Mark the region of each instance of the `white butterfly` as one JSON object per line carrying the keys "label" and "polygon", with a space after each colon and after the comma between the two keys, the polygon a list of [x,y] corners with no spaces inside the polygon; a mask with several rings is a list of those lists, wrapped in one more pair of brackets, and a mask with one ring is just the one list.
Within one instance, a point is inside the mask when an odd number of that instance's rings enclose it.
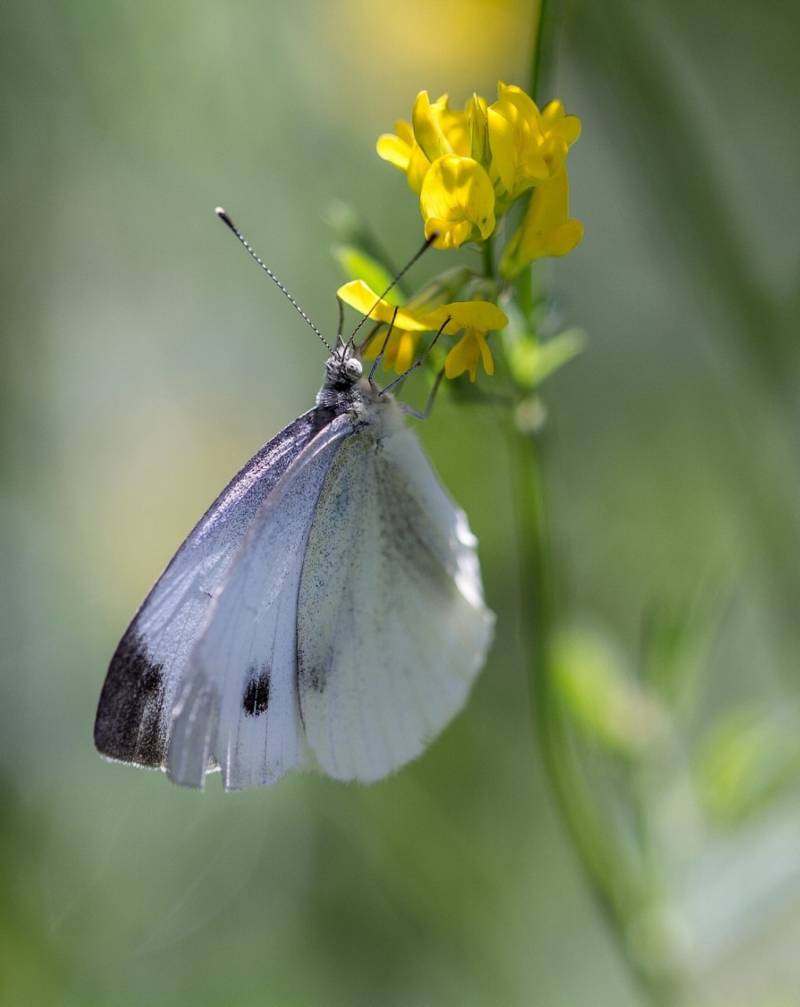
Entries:
{"label": "white butterfly", "polygon": [[101,694],[95,726],[95,746],[107,758],[162,769],[177,783],[201,787],[206,773],[219,767],[227,790],[271,783],[290,770],[316,770],[341,780],[376,781],[416,757],[462,707],[491,643],[494,617],[484,603],[475,539],[464,515],[445,493],[393,396],[362,375],[361,362],[350,344],[337,343],[314,407],[267,443],[229,484],[186,539],[146,599],[117,647]]}

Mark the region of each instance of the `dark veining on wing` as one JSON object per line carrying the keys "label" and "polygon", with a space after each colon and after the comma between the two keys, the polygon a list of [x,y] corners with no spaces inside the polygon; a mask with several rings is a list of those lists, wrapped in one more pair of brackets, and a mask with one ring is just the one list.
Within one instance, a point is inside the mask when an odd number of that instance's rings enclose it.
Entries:
{"label": "dark veining on wing", "polygon": [[[272,489],[304,447],[335,418],[335,411],[317,406],[285,428],[261,449],[232,480],[210,507],[188,539],[187,544],[194,540],[201,541],[214,532],[220,524],[229,522],[232,508],[243,511],[244,519],[246,523],[258,505]],[[257,497],[253,506],[240,507],[252,492]]]}
{"label": "dark veining on wing", "polygon": [[298,680],[302,688],[306,689],[310,689],[318,693],[323,693],[327,677],[327,671],[319,666],[309,664],[304,658],[304,652],[302,648],[298,648]]}
{"label": "dark veining on wing", "polygon": [[380,547],[390,570],[396,564],[401,564],[411,579],[427,586],[436,588],[447,598],[458,592],[451,574],[445,566],[445,558],[449,550],[449,543],[441,537],[421,503],[410,489],[403,472],[380,456],[376,467],[377,489],[381,503],[382,519],[379,525],[381,538]]}
{"label": "dark veining on wing", "polygon": [[269,665],[265,665],[261,670],[254,666],[248,671],[248,680],[243,694],[242,707],[247,716],[259,716],[266,712],[269,703],[270,689],[270,670]]}
{"label": "dark veining on wing", "polygon": [[94,736],[97,749],[109,757],[148,766],[161,766],[165,755],[166,731],[161,719],[164,695],[163,665],[150,659],[143,641],[132,626],[122,639],[111,662],[99,703]]}
{"label": "dark veining on wing", "polygon": [[[329,554],[335,543],[335,536],[345,534],[344,528],[319,526],[319,500],[306,544],[306,559],[313,552],[315,560],[313,573],[305,561],[297,591],[312,589],[321,595],[325,591],[331,560]],[[364,448],[361,446],[364,438],[374,438],[368,427],[362,427],[344,441],[332,463],[324,481],[320,497],[326,492],[326,486],[332,486],[335,493],[335,502],[328,501],[326,510],[337,515],[345,515],[351,506],[357,506],[351,499],[352,488],[348,479],[341,475]],[[333,653],[325,654],[320,661],[318,653],[317,641],[311,641],[308,647],[298,633],[296,640],[296,669],[298,693],[309,690],[321,695],[326,688],[333,659]],[[314,535],[314,546],[311,550],[307,544]]]}

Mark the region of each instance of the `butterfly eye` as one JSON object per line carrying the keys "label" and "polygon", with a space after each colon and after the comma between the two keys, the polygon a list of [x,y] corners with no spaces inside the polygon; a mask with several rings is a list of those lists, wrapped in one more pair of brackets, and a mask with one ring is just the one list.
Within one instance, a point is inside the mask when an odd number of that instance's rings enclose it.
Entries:
{"label": "butterfly eye", "polygon": [[363,372],[361,363],[356,357],[349,357],[344,364],[344,369],[347,376],[353,380],[360,378]]}

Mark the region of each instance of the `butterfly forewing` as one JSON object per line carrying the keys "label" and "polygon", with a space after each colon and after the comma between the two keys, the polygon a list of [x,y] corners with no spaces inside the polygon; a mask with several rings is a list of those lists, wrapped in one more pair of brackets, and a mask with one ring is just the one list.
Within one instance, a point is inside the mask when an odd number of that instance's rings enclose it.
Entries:
{"label": "butterfly forewing", "polygon": [[210,764],[220,765],[226,790],[273,782],[287,771],[312,765],[300,722],[296,683],[296,641],[298,590],[308,536],[323,483],[338,451],[353,430],[349,416],[339,416],[301,452],[262,505],[242,543],[224,585],[211,610],[205,632],[195,652],[174,712],[175,721],[168,759],[168,773],[174,781],[199,787]]}
{"label": "butterfly forewing", "polygon": [[171,724],[171,713],[192,654],[215,599],[225,583],[234,558],[255,515],[270,492],[311,439],[334,418],[329,410],[316,408],[298,418],[261,449],[227,486],[184,542],[144,602],[121,641],[111,662],[99,702],[95,725],[95,744],[101,753],[111,758],[152,767],[164,765]]}

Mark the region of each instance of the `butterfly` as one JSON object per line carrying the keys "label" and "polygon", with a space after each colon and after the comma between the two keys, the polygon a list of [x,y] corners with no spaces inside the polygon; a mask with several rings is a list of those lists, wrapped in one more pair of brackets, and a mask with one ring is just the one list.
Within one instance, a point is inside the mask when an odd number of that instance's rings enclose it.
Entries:
{"label": "butterfly", "polygon": [[[339,780],[377,781],[417,757],[463,706],[473,681],[487,658],[495,618],[485,605],[475,539],[465,516],[443,489],[395,397],[366,376],[354,341],[337,338],[314,407],[292,422],[257,452],[220,494],[182,544],[136,614],[113,655],[99,701],[94,730],[96,749],[109,759],[164,770],[175,783],[202,788],[207,773],[220,769],[226,791],[273,783],[289,771],[317,771]],[[223,210],[217,210],[250,253],[276,281]]]}

